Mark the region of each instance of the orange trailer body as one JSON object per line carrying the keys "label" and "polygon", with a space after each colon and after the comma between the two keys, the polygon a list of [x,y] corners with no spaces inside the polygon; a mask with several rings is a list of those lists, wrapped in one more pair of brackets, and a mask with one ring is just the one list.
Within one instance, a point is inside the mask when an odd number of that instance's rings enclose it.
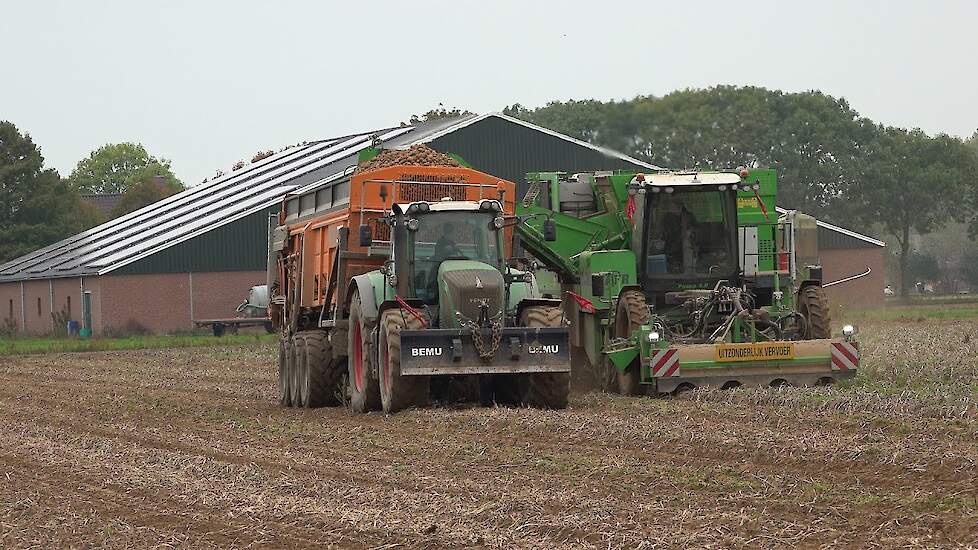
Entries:
{"label": "orange trailer body", "polygon": [[[360,225],[366,223],[372,228],[374,241],[389,241],[389,228],[379,220],[393,203],[405,204],[416,201],[438,201],[446,197],[459,200],[501,199],[506,214],[515,213],[515,184],[470,168],[398,165],[354,174],[350,179],[349,202],[318,213],[295,216],[287,210],[289,204],[300,204],[290,196],[285,197],[278,224],[288,227],[288,260],[302,272],[298,280],[288,278],[289,273],[280,256],[278,279],[284,287],[279,292],[293,301],[294,285],[298,286],[300,308],[335,306],[338,296],[345,297],[345,289],[352,277],[378,269],[384,264],[385,256],[360,245],[355,232]],[[349,228],[354,235],[347,244],[346,261],[342,269],[337,269],[339,229],[343,227]],[[511,227],[504,242],[506,258],[511,254]],[[336,292],[326,292],[331,284],[336,284]]]}

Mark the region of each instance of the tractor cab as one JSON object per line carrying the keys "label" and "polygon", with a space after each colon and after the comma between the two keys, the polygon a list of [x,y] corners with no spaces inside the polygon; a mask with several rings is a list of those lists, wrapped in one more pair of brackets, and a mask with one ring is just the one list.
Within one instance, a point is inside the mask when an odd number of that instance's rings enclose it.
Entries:
{"label": "tractor cab", "polygon": [[392,269],[398,294],[409,299],[414,299],[440,313],[431,316],[441,326],[456,326],[460,314],[466,319],[479,317],[482,309],[487,309],[490,317],[497,315],[503,309],[504,291],[503,274],[502,206],[497,200],[459,201],[449,199],[435,202],[420,201],[407,204],[395,204],[392,209]]}

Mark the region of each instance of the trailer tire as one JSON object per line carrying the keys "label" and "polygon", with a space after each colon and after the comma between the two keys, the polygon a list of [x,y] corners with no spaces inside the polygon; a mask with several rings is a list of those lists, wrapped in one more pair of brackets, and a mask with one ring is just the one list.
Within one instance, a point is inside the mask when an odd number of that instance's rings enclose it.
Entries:
{"label": "trailer tire", "polygon": [[831,323],[829,302],[823,287],[816,285],[810,285],[802,288],[798,294],[798,310],[804,316],[807,323],[806,339],[818,339],[831,338]]}
{"label": "trailer tire", "polygon": [[402,330],[420,330],[424,327],[418,319],[400,309],[389,309],[383,312],[380,325],[379,354],[380,393],[383,412],[390,414],[411,407],[420,407],[428,404],[430,388],[430,378],[426,376],[402,376],[400,368],[400,353],[401,349],[400,334]]}
{"label": "trailer tire", "polygon": [[[570,373],[565,371],[560,373],[541,373],[525,375],[521,378],[521,401],[526,405],[537,408],[556,409],[563,409],[567,407],[570,389]],[[560,327],[562,323],[562,313],[560,308],[554,307],[532,306],[523,310],[520,321],[521,326],[528,327]]]}
{"label": "trailer tire", "polygon": [[[649,311],[645,296],[641,291],[632,289],[623,291],[618,301],[615,318],[615,336],[621,338],[627,338],[631,336],[632,332],[649,321]],[[619,394],[630,396],[640,395],[644,393],[640,377],[641,357],[637,357],[624,371],[617,369],[608,359],[604,360],[606,367],[611,375],[612,384]]]}
{"label": "trailer tire", "polygon": [[212,323],[212,332],[214,337],[220,337],[224,335],[225,331],[225,325],[222,323]]}
{"label": "trailer tire", "polygon": [[358,291],[354,291],[351,301],[349,322],[348,367],[348,391],[350,408],[353,412],[364,413],[379,409],[381,404],[379,386],[378,382],[372,373],[372,365],[373,359],[370,352],[369,337],[372,329],[362,317],[360,300]]}
{"label": "trailer tire", "polygon": [[278,369],[278,396],[280,405],[284,407],[291,407],[291,389],[289,383],[291,378],[289,353],[291,353],[291,343],[282,337],[279,342]]}
{"label": "trailer tire", "polygon": [[336,388],[343,372],[336,368],[332,359],[331,347],[324,332],[317,330],[305,332],[305,367],[302,372],[304,378],[301,385],[302,389],[302,403],[305,408],[312,408],[337,404],[336,395]]}
{"label": "trailer tire", "polygon": [[303,407],[302,392],[302,383],[305,378],[304,371],[307,370],[305,334],[300,332],[293,336],[293,364],[291,380],[291,399],[293,407]]}

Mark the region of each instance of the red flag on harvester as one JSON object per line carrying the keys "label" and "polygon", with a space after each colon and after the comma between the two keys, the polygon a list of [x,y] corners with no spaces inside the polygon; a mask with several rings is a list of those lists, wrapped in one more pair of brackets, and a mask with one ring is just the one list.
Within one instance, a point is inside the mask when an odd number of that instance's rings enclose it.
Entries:
{"label": "red flag on harvester", "polygon": [[626,216],[629,221],[632,222],[634,221],[634,215],[636,211],[636,207],[634,195],[629,194],[628,199],[626,205]]}
{"label": "red flag on harvester", "polygon": [[766,206],[758,192],[755,188],[754,193],[756,198],[761,209],[762,213],[767,221],[770,221],[766,207]]}
{"label": "red flag on harvester", "polygon": [[595,313],[595,309],[593,303],[589,300],[571,291],[566,291],[577,304],[580,309],[583,313]]}

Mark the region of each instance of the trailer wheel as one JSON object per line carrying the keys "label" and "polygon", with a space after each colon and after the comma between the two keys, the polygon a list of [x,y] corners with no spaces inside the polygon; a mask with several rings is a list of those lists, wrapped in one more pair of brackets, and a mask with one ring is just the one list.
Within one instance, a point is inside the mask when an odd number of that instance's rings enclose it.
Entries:
{"label": "trailer wheel", "polygon": [[363,413],[380,408],[380,394],[378,381],[372,375],[372,361],[368,343],[371,329],[362,318],[359,295],[356,290],[352,297],[349,321],[348,368],[348,392],[350,400],[350,407],[353,412]]}
{"label": "trailer wheel", "polygon": [[337,404],[337,387],[343,371],[338,368],[333,360],[331,347],[324,332],[317,330],[305,332],[305,367],[302,371],[304,378],[301,385],[302,389],[302,402],[304,407],[311,408]]}
{"label": "trailer wheel", "polygon": [[291,404],[291,390],[289,382],[291,378],[290,363],[291,343],[285,339],[280,339],[279,344],[278,369],[278,394],[280,406],[289,407]]}
{"label": "trailer wheel", "polygon": [[[630,289],[624,291],[618,301],[615,318],[615,336],[621,338],[627,338],[631,336],[632,332],[649,321],[649,311],[644,294],[637,290]],[[640,372],[641,358],[637,357],[624,371],[618,370],[609,360],[605,359],[606,368],[611,370],[613,375],[611,377],[617,388],[618,393],[629,396],[640,395],[645,393],[640,381]]]}
{"label": "trailer wheel", "polygon": [[291,393],[292,407],[303,407],[302,394],[302,382],[305,377],[304,372],[307,366],[306,355],[305,334],[299,333],[293,336],[293,364],[291,382]]}
{"label": "trailer wheel", "polygon": [[798,310],[805,318],[807,322],[806,339],[818,339],[831,338],[831,322],[828,298],[823,288],[817,285],[809,285],[801,289],[798,294]]}
{"label": "trailer wheel", "polygon": [[[525,375],[521,380],[521,399],[523,403],[532,407],[552,409],[563,409],[567,407],[570,388],[570,372],[561,373],[541,373]],[[561,308],[534,306],[525,309],[521,315],[521,326],[530,327],[560,327],[562,320]]]}
{"label": "trailer wheel", "polygon": [[214,337],[220,337],[224,335],[225,331],[225,325],[222,323],[212,323],[212,332]]}
{"label": "trailer wheel", "polygon": [[392,413],[411,407],[421,407],[428,403],[430,385],[428,376],[402,376],[400,368],[400,330],[420,330],[422,326],[419,320],[399,309],[388,309],[382,314],[379,345],[380,391],[382,406],[385,413]]}

